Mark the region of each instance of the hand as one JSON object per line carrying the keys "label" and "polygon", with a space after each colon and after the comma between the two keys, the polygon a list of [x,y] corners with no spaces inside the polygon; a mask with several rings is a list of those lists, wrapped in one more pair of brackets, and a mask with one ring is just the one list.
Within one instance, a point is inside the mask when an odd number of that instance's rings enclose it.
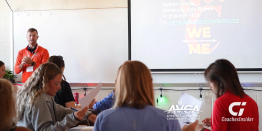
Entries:
{"label": "hand", "polygon": [[198,123],[198,120],[195,121],[195,122],[188,125],[185,125],[182,129],[182,131],[195,131],[195,129]]}
{"label": "hand", "polygon": [[23,62],[27,64],[31,65],[32,61],[33,62],[30,57],[24,57],[22,61]]}
{"label": "hand", "polygon": [[211,118],[206,118],[202,121],[203,123],[203,124],[209,127],[211,124]]}
{"label": "hand", "polygon": [[75,117],[79,120],[82,120],[84,118],[85,114],[85,113],[88,109],[88,107],[86,107],[76,112],[74,112]]}
{"label": "hand", "polygon": [[93,106],[97,101],[96,102],[94,98],[91,103],[89,105],[90,110],[92,107],[93,109]]}
{"label": "hand", "polygon": [[22,61],[20,65],[19,66],[20,69],[22,69],[25,63],[25,62]]}
{"label": "hand", "polygon": [[95,123],[97,116],[95,114],[91,114],[88,116],[88,120],[92,122],[93,123]]}

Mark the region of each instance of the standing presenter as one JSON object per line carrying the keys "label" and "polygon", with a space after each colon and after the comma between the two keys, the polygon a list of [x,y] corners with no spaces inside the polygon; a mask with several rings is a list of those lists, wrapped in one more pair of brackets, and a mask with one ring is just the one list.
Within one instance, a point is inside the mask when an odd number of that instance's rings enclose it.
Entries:
{"label": "standing presenter", "polygon": [[37,42],[38,38],[39,38],[37,29],[31,28],[27,31],[27,35],[26,37],[28,41],[28,45],[23,49],[20,50],[17,56],[16,62],[15,65],[15,73],[18,74],[21,72],[22,72],[22,83],[25,83],[26,81],[39,66],[43,63],[47,62],[48,58],[49,58],[49,54],[48,50],[38,45]]}

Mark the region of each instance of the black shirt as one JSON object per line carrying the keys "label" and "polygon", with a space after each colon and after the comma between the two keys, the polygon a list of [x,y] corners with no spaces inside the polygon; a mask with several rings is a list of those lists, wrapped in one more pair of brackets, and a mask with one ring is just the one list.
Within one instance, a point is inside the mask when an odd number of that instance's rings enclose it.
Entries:
{"label": "black shirt", "polygon": [[68,82],[67,82],[63,80],[62,80],[61,84],[61,88],[56,94],[54,98],[54,99],[56,103],[65,107],[65,103],[72,101],[74,101],[74,98],[72,93],[71,88]]}

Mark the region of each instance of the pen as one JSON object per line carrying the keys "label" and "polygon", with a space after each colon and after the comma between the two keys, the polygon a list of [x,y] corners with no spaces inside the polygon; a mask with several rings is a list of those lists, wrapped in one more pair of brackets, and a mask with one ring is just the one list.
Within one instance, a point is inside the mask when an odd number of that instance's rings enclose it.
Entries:
{"label": "pen", "polygon": [[74,110],[75,111],[79,111],[77,109],[70,107],[70,109]]}
{"label": "pen", "polygon": [[183,123],[190,124],[191,124],[191,122],[185,122]]}

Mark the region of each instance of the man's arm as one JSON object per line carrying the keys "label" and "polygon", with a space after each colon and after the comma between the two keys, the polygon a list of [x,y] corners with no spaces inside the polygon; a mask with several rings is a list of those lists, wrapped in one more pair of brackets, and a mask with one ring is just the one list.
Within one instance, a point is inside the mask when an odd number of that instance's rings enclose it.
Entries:
{"label": "man's arm", "polygon": [[42,60],[41,58],[41,63],[35,62],[35,67],[39,67],[41,64],[46,63],[49,58],[49,53],[47,49],[45,49],[43,53]]}
{"label": "man's arm", "polygon": [[23,56],[22,51],[18,51],[20,52],[18,53],[15,65],[15,73],[18,74],[22,71],[23,71],[23,69],[25,64],[26,63],[22,62]]}

